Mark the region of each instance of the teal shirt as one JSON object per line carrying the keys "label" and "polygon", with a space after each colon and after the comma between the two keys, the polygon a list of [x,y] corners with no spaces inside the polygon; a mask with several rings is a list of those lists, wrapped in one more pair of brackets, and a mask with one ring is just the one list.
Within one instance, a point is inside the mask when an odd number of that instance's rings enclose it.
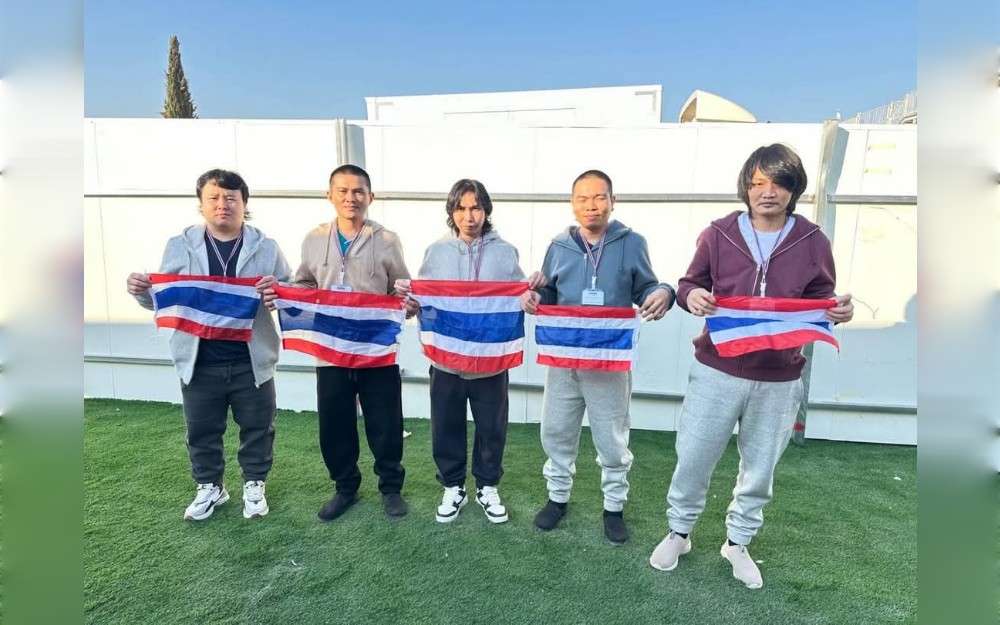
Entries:
{"label": "teal shirt", "polygon": [[349,247],[353,239],[349,240],[344,237],[342,233],[338,229],[337,233],[338,241],[342,254],[346,255]]}

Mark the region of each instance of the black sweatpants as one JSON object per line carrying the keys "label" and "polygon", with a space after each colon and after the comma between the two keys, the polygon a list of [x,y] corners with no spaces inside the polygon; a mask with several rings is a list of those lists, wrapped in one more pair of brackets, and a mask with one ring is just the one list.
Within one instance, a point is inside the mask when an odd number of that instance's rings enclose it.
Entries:
{"label": "black sweatpants", "polygon": [[403,448],[403,432],[401,396],[401,379],[398,365],[382,367],[355,369],[332,366],[317,366],[317,387],[320,446],[324,461],[338,493],[354,494],[361,484],[361,474],[358,467],[359,451],[356,404],[359,399],[365,422],[365,431],[369,447],[374,457],[374,471],[379,477],[378,490],[383,493],[400,493],[404,479],[404,470],[401,464]]}
{"label": "black sweatpants", "polygon": [[506,438],[509,410],[508,395],[509,377],[506,371],[488,378],[468,379],[430,367],[430,389],[433,455],[438,471],[437,480],[446,487],[465,485],[467,458],[467,402],[471,407],[475,428],[472,472],[478,488],[497,485],[503,473],[502,462]]}
{"label": "black sweatpants", "polygon": [[197,483],[211,483],[222,484],[225,464],[223,442],[230,407],[239,429],[240,444],[237,456],[245,480],[266,480],[273,461],[274,423],[276,408],[275,388],[273,379],[256,388],[251,364],[247,361],[230,364],[196,366],[190,383],[181,385],[183,407],[187,428],[187,446],[192,468],[192,476]]}

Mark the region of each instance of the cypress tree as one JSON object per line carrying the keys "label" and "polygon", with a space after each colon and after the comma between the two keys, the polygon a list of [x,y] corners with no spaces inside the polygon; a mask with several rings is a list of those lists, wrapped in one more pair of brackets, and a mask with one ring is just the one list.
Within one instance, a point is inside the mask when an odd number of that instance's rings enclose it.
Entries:
{"label": "cypress tree", "polygon": [[181,62],[179,42],[176,36],[172,36],[169,43],[168,66],[166,73],[166,94],[161,116],[165,118],[197,118],[197,109],[192,100],[188,85]]}

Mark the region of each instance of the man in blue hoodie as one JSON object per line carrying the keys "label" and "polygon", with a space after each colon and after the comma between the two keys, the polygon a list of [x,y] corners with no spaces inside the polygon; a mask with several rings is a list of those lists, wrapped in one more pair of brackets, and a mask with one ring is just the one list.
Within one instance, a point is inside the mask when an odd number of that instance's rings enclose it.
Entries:
{"label": "man in blue hoodie", "polygon": [[[571,202],[578,226],[572,226],[551,241],[541,269],[548,283],[536,291],[528,291],[522,298],[523,310],[534,315],[538,304],[587,305],[630,307],[635,303],[645,321],[661,319],[674,303],[674,289],[658,281],[652,269],[645,239],[620,222],[609,219],[615,202],[611,178],[600,170],[589,170],[579,175],[572,185]],[[631,373],[549,367],[546,376],[541,425],[541,442],[547,457],[543,470],[550,498],[535,518],[535,525],[542,530],[553,530],[565,514],[572,486],[583,416],[586,409],[602,473],[602,488],[604,496],[604,533],[613,544],[625,543],[629,536],[622,514],[629,487],[627,476],[633,458],[629,449]]]}

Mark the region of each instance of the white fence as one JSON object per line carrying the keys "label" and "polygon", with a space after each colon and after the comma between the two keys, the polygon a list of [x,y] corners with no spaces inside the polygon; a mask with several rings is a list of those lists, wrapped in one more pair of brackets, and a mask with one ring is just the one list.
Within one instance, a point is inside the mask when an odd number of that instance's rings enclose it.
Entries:
{"label": "white fence", "polygon": [[[331,219],[333,210],[323,197],[330,169],[347,160],[361,164],[371,173],[376,197],[369,216],[401,234],[407,265],[415,273],[426,247],[445,231],[443,197],[456,179],[470,176],[483,181],[495,199],[494,221],[500,233],[518,247],[525,271],[539,268],[549,239],[573,220],[568,201],[569,184],[580,171],[597,167],[611,174],[619,201],[613,216],[647,236],[658,277],[675,284],[688,264],[697,234],[712,219],[742,207],[735,198],[735,175],[752,148],[777,141],[789,144],[803,157],[811,182],[799,212],[815,217],[815,182],[821,165],[838,181],[828,224],[838,268],[838,292],[852,291],[858,304],[854,322],[837,330],[841,352],[822,344],[815,349],[807,430],[808,437],[915,444],[916,438],[916,127],[841,125],[839,150],[830,163],[821,163],[822,124],[652,124],[639,127],[593,127],[401,125],[345,121],[86,119],[85,246],[85,391],[88,396],[179,401],[179,388],[170,363],[165,338],[123,289],[129,271],[155,271],[166,239],[199,219],[193,181],[212,166],[235,169],[248,179],[254,223],[279,242],[294,268],[303,236],[312,226]],[[674,430],[699,322],[677,307],[664,320],[643,325],[632,409],[634,428]],[[404,410],[407,416],[428,417],[427,362],[420,353],[414,325],[406,327],[399,359],[404,370]],[[277,381],[279,406],[297,410],[315,408],[314,378],[303,355],[284,352]],[[529,344],[525,365],[512,371],[511,422],[536,422],[539,417],[543,373]]]}

